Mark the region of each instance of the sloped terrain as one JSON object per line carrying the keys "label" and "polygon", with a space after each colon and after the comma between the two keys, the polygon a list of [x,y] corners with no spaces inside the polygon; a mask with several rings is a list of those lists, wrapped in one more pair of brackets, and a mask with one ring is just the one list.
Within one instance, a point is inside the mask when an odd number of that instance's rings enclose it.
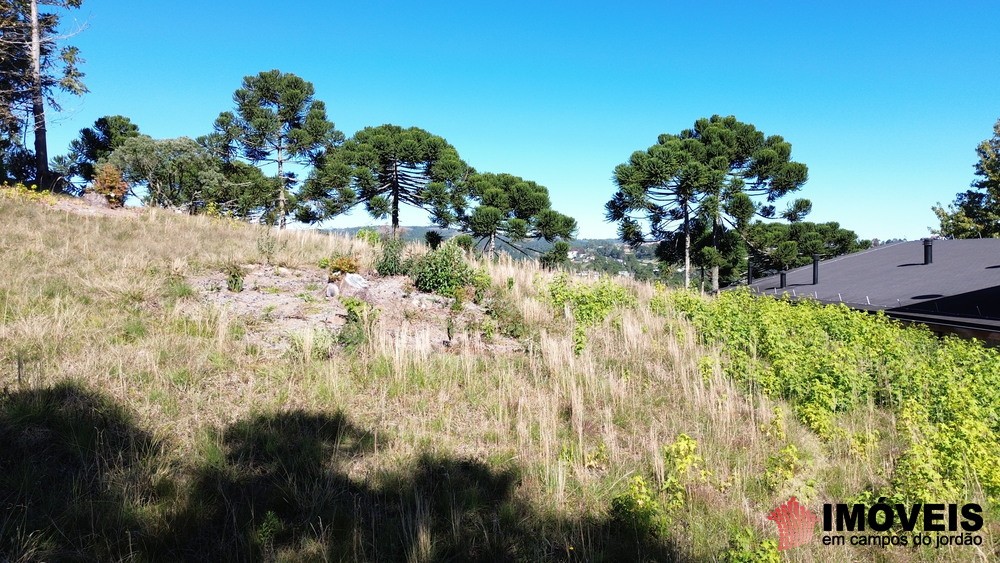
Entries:
{"label": "sloped terrain", "polygon": [[[144,210],[91,216],[0,195],[0,507],[0,560],[121,559],[156,560],[634,560],[777,561],[777,530],[767,513],[793,495],[809,506],[846,501],[890,487],[895,465],[909,446],[895,413],[872,402],[828,418],[841,431],[822,436],[802,422],[802,409],[733,371],[733,360],[754,361],[754,350],[735,357],[728,333],[716,342],[686,319],[698,306],[646,284],[588,283],[539,270],[530,263],[475,261],[491,278],[491,290],[479,303],[417,292],[406,276],[380,278],[372,270],[382,249],[360,240],[295,231],[281,233],[223,220]],[[996,518],[989,512],[982,547],[934,549],[802,546],[781,556],[793,560],[986,561],[996,557]],[[351,256],[372,285],[356,297],[367,313],[351,316],[359,302],[326,298],[322,258]],[[235,263],[244,270],[242,291],[229,291],[227,269]]]}

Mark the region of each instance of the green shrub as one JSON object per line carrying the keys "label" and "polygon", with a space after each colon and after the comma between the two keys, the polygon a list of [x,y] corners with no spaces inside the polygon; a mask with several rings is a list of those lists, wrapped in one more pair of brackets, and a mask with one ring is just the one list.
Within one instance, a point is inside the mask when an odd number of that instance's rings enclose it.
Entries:
{"label": "green shrub", "polygon": [[472,236],[467,234],[459,234],[450,240],[460,248],[467,252],[471,252],[475,246],[475,242]]}
{"label": "green shrub", "polygon": [[41,190],[34,184],[27,186],[19,182],[12,185],[4,181],[0,186],[0,198],[7,198],[17,200],[45,203],[51,205],[56,204],[56,198],[50,191]]}
{"label": "green shrub", "polygon": [[[686,292],[675,291],[658,295],[660,313],[680,312],[690,319],[704,344],[725,343],[725,374],[749,388],[789,401],[798,418],[820,437],[851,439],[838,428],[837,418],[866,409],[873,403],[896,414],[897,428],[907,446],[889,475],[891,486],[883,495],[909,502],[942,502],[973,498],[981,488],[987,500],[1000,498],[1000,351],[975,341],[952,338],[936,339],[927,328],[901,325],[883,314],[870,314],[838,305],[822,305],[815,302],[752,296],[747,291],[728,291],[711,300]],[[797,451],[784,451],[772,460],[770,481],[773,488],[798,471]]]}
{"label": "green shrub", "polygon": [[328,265],[328,269],[331,279],[337,274],[357,273],[359,269],[358,259],[354,256],[339,254],[331,258]]}
{"label": "green shrub", "polygon": [[780,450],[777,454],[769,456],[766,466],[764,477],[764,483],[769,490],[773,491],[777,491],[786,483],[791,480],[802,471],[804,464],[803,460],[800,458],[798,448],[793,444],[789,444]]}
{"label": "green shrub", "polygon": [[529,330],[522,313],[508,292],[497,288],[491,288],[486,294],[480,303],[485,309],[488,316],[494,321],[499,332],[508,337],[518,339],[528,336]]}
{"label": "green shrub", "polygon": [[573,344],[575,353],[580,354],[586,346],[586,327],[597,325],[605,319],[614,308],[621,306],[634,306],[637,300],[623,287],[605,278],[595,284],[572,284],[568,278],[565,274],[557,276],[549,286],[550,301],[558,309],[569,308],[576,322],[573,327]]}
{"label": "green shrub", "polygon": [[415,287],[420,291],[439,294],[445,296],[454,297],[459,290],[466,287],[473,288],[473,300],[480,300],[492,283],[486,271],[472,269],[468,264],[461,249],[456,244],[448,243],[427,254],[414,264],[411,274],[413,278]]}
{"label": "green shrub", "polygon": [[361,240],[373,245],[379,244],[381,241],[381,235],[374,229],[366,227],[358,230],[355,236],[358,240]]}
{"label": "green shrub", "polygon": [[481,303],[492,287],[492,279],[487,271],[481,268],[471,270],[470,285],[473,291],[472,298],[475,303]]}
{"label": "green shrub", "polygon": [[612,499],[611,506],[611,515],[613,520],[629,527],[641,533],[646,533],[658,538],[667,537],[670,521],[659,501],[658,496],[648,485],[646,481],[642,476],[637,475],[632,477],[626,490]]}
{"label": "green shrub", "polygon": [[730,540],[729,545],[723,556],[723,562],[728,563],[777,563],[781,561],[777,544],[773,539],[759,540],[751,528],[743,528]]}
{"label": "green shrub", "polygon": [[613,309],[619,306],[633,306],[637,300],[625,288],[605,278],[595,284],[572,284],[566,275],[560,275],[549,285],[549,291],[552,304],[558,308],[562,308],[568,305],[576,321],[585,326],[591,326],[601,323],[610,313]]}
{"label": "green shrub", "polygon": [[692,483],[706,483],[711,473],[704,468],[704,460],[701,455],[697,454],[697,441],[686,434],[680,434],[674,442],[663,447],[664,469],[664,482],[662,486],[662,493],[665,498],[665,504],[668,510],[675,510],[683,507],[687,500],[687,486]]}
{"label": "green shrub", "polygon": [[271,228],[264,228],[256,241],[257,249],[264,259],[267,265],[272,265],[276,263],[275,259],[278,253],[284,251],[287,246],[287,240],[279,240]]}
{"label": "green shrub", "polygon": [[232,292],[241,292],[244,288],[244,281],[246,273],[243,267],[237,263],[233,262],[229,262],[223,267],[223,272],[227,277],[227,288]]}
{"label": "green shrub", "polygon": [[375,269],[380,276],[390,276],[403,275],[407,274],[409,269],[407,262],[404,258],[405,243],[402,239],[396,238],[389,238],[382,243],[382,253],[375,265]]}
{"label": "green shrub", "polygon": [[343,297],[339,299],[346,309],[346,321],[338,336],[339,343],[346,348],[352,349],[365,343],[371,333],[378,316],[378,310],[364,300],[354,297]]}

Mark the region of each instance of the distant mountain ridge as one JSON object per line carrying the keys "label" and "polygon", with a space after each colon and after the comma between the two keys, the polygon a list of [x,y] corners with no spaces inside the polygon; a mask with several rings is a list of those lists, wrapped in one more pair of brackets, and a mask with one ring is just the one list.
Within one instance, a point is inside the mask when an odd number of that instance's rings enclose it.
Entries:
{"label": "distant mountain ridge", "polygon": [[[400,226],[399,232],[402,239],[408,241],[424,241],[426,233],[430,231],[438,231],[446,240],[462,233],[454,229],[443,229],[432,226]],[[321,233],[342,235],[351,237],[356,236],[357,232],[363,229],[371,229],[383,234],[391,233],[391,229],[387,226],[372,226],[370,227],[356,227],[325,229],[318,229]],[[552,244],[544,240],[526,240],[517,244],[523,248],[528,249],[528,253],[533,256],[538,253],[545,252],[552,248]],[[570,241],[571,248],[584,247],[597,243],[608,244],[623,244],[617,239],[575,239]],[[508,249],[506,245],[498,242],[498,248],[516,257],[524,257],[522,253]]]}

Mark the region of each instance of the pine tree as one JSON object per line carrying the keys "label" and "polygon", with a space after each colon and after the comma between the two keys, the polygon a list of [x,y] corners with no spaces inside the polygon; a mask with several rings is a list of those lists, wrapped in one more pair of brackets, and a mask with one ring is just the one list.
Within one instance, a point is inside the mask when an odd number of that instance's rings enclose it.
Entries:
{"label": "pine tree", "polygon": [[[636,246],[648,241],[681,242],[684,257],[685,287],[689,285],[694,239],[707,230],[708,238],[702,240],[698,258],[712,270],[712,289],[719,288],[719,270],[727,230],[744,226],[753,214],[768,218],[776,215],[773,202],[791,192],[797,191],[807,180],[807,166],[791,160],[791,145],[779,136],[766,137],[752,125],[740,122],[734,116],[722,117],[717,115],[707,119],[699,119],[692,128],[677,134],[661,134],[656,144],[646,150],[634,152],[629,161],[616,167],[614,177],[618,190],[606,205],[607,220],[619,223],[619,235],[624,242]],[[808,209],[808,202],[799,199],[785,213],[794,216]],[[766,202],[753,202],[750,196],[765,197]]]}
{"label": "pine tree", "polygon": [[312,84],[293,74],[272,70],[243,78],[242,88],[233,93],[237,111],[221,113],[215,124],[215,145],[228,155],[217,155],[229,159],[237,153],[254,164],[272,164],[276,165],[278,183],[276,220],[280,228],[284,228],[290,209],[289,201],[291,190],[294,186],[294,176],[288,168],[289,164],[309,165],[315,163],[324,149],[329,149],[342,142],[343,136],[327,118],[324,102],[314,99],[314,88]]}
{"label": "pine tree", "polygon": [[374,218],[390,217],[393,231],[398,229],[401,204],[428,210],[435,225],[446,227],[458,219],[463,199],[462,187],[473,170],[461,160],[456,149],[443,138],[416,127],[406,128],[388,124],[361,130],[336,150],[328,152],[307,184],[304,196],[312,205],[305,219],[317,221],[339,214],[362,202]]}
{"label": "pine tree", "polygon": [[535,183],[510,174],[473,174],[468,181],[468,197],[478,205],[461,218],[461,229],[484,242],[486,253],[495,253],[497,241],[504,244],[509,248],[526,253],[517,243],[529,239],[544,239],[549,242],[572,237],[576,229],[576,220],[552,210],[547,189]]}

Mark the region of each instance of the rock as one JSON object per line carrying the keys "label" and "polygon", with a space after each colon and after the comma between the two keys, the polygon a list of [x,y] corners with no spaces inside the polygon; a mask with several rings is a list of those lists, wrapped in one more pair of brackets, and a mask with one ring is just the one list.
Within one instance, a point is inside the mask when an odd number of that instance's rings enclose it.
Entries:
{"label": "rock", "polygon": [[327,285],[325,294],[327,298],[339,297],[340,293],[340,290],[336,283],[330,281]]}
{"label": "rock", "polygon": [[81,198],[84,202],[93,207],[109,209],[112,208],[106,197],[92,191],[86,191]]}

